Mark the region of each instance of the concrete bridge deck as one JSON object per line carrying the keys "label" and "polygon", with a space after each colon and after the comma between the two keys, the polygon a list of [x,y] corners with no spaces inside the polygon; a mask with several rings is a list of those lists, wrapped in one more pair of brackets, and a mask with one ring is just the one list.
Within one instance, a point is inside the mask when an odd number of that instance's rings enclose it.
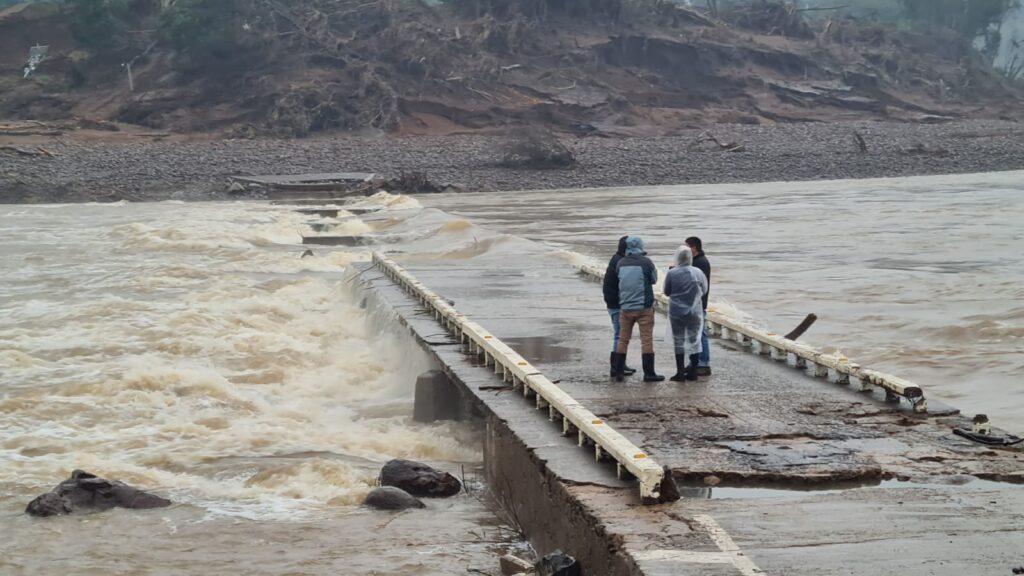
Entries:
{"label": "concrete bridge deck", "polygon": [[[637,375],[621,385],[608,381],[610,329],[598,285],[581,277],[565,258],[536,244],[490,234],[454,248],[437,237],[445,232],[446,218],[427,210],[362,216],[365,223],[387,232],[366,234],[364,241],[387,252],[418,279],[514,349],[570,395],[671,470],[688,496],[673,504],[640,507],[635,487],[614,477],[613,468],[594,463],[592,454],[562,437],[560,429],[518,395],[491,389],[502,382],[462,349],[420,305],[368,263],[360,266],[360,284],[397,312],[441,364],[524,446],[529,458],[493,465],[495,490],[518,515],[541,553],[559,546],[582,558],[587,574],[815,574],[1002,574],[1024,563],[1024,491],[1024,460],[1019,450],[991,449],[952,435],[949,428],[968,422],[960,415],[921,415],[855,390],[810,377],[727,342],[713,342],[714,375],[697,383],[644,384]],[[658,365],[661,373],[672,374],[668,343],[661,343]],[[539,481],[548,495],[531,497],[523,492]],[[492,433],[490,443],[513,442]],[[667,322],[660,316],[656,333],[662,334]],[[577,534],[594,532],[589,542]],[[426,223],[439,226],[424,234]]]}

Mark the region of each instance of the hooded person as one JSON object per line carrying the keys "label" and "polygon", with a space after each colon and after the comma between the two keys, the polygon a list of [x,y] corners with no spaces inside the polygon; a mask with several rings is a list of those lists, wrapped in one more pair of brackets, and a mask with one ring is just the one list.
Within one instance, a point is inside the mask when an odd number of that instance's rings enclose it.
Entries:
{"label": "hooded person", "polygon": [[621,332],[614,361],[614,379],[620,382],[624,379],[625,361],[634,324],[639,325],[642,350],[642,359],[645,382],[661,382],[665,378],[655,373],[655,359],[653,341],[654,319],[654,294],[653,287],[657,280],[657,269],[646,255],[643,240],[636,236],[628,236],[626,240],[626,254],[617,264]]}
{"label": "hooded person", "polygon": [[[664,294],[670,299],[669,318],[672,329],[676,366],[676,374],[669,379],[678,382],[686,380],[693,381],[698,380],[698,366],[702,349],[702,339],[704,319],[703,300],[708,291],[708,280],[704,273],[693,265],[693,255],[689,246],[683,245],[677,251],[675,260],[676,266],[667,273],[664,285]],[[685,366],[688,358],[689,366]]]}
{"label": "hooded person", "polygon": [[710,349],[709,336],[707,332],[707,313],[710,289],[712,280],[711,267],[710,263],[703,249],[703,245],[702,241],[699,237],[693,236],[686,239],[685,243],[690,248],[693,255],[693,266],[702,271],[707,278],[709,291],[703,296],[703,306],[705,318],[705,330],[702,336],[702,350],[697,370],[699,376],[709,376],[712,372],[710,366]]}
{"label": "hooded person", "polygon": [[[626,256],[626,241],[629,236],[622,236],[618,242],[618,248],[616,252],[611,258],[606,269],[603,284],[603,295],[613,328],[613,340],[610,359],[611,371],[611,376],[615,377],[615,356],[620,336],[620,317],[621,311],[620,307],[618,265],[619,261]],[[624,375],[632,375],[637,371],[625,365],[624,370]]]}

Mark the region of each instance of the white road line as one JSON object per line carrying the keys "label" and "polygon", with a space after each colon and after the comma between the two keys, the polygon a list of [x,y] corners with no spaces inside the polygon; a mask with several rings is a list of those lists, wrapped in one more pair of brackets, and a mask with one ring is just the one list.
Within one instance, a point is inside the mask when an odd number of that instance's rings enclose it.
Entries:
{"label": "white road line", "polygon": [[637,562],[666,562],[686,564],[731,564],[743,576],[765,576],[765,572],[757,567],[750,558],[746,556],[723,528],[710,515],[699,515],[692,519],[704,529],[720,551],[716,552],[706,551],[696,551],[673,549],[659,549],[638,551],[630,553]]}
{"label": "white road line", "polygon": [[634,553],[633,556],[637,561],[648,561],[655,562],[662,561],[686,563],[707,564],[733,564],[733,555],[721,552],[703,552],[682,550],[660,549],[657,550],[647,550]]}
{"label": "white road line", "polygon": [[732,558],[733,565],[745,576],[757,576],[766,574],[759,568],[745,555],[728,534],[710,515],[698,515],[693,519],[708,531],[709,535],[723,553],[729,554]]}

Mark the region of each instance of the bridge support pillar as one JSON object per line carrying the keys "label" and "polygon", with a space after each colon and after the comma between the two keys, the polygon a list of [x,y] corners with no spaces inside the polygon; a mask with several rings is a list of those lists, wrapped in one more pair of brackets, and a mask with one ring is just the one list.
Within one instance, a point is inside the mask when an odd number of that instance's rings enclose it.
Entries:
{"label": "bridge support pillar", "polygon": [[460,420],[463,412],[461,396],[457,387],[442,370],[430,370],[420,375],[417,379],[415,387],[414,420],[418,422],[429,423],[441,420]]}

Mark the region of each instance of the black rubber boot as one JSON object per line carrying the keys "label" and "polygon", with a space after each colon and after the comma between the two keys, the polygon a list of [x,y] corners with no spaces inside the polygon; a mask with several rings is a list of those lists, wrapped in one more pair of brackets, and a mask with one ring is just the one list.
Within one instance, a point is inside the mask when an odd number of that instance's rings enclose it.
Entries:
{"label": "black rubber boot", "polygon": [[610,376],[615,378],[616,372],[616,363],[617,353],[613,351],[610,354]]}
{"label": "black rubber boot", "polygon": [[699,354],[694,354],[689,356],[689,365],[686,372],[686,381],[697,381],[698,377],[697,370],[698,372]]}
{"label": "black rubber boot", "polygon": [[624,369],[626,354],[613,353],[613,379],[617,382],[624,382]]}
{"label": "black rubber boot", "polygon": [[642,354],[642,363],[644,374],[644,382],[660,382],[665,380],[665,376],[658,375],[655,371],[655,354]]}
{"label": "black rubber boot", "polygon": [[[613,378],[616,375],[615,370],[615,364],[616,352],[612,352],[610,359],[611,369],[610,374]],[[629,376],[635,374],[636,370],[624,365],[623,370],[623,375]]]}
{"label": "black rubber boot", "polygon": [[676,374],[670,378],[671,381],[676,382],[682,382],[686,380],[686,356],[683,354],[675,353],[676,370]]}

